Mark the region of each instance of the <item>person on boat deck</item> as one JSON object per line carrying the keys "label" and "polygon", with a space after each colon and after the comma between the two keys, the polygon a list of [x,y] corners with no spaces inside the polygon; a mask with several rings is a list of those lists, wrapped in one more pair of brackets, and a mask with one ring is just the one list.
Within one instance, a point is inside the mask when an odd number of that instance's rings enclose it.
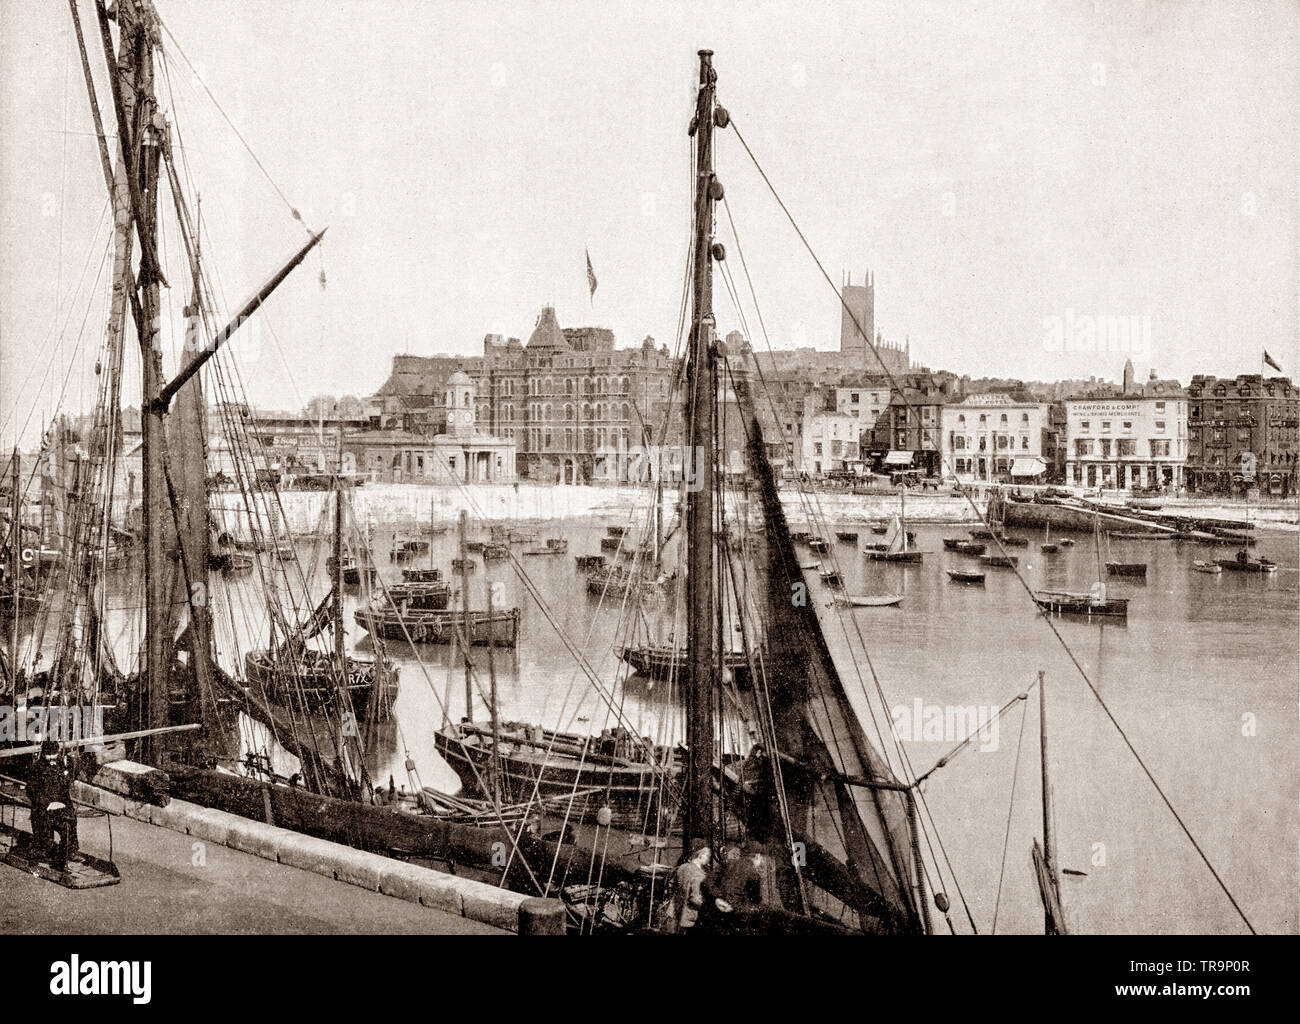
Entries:
{"label": "person on boat deck", "polygon": [[1248,558],[1246,551],[1244,548],[1237,552],[1236,557],[1237,563],[1244,564],[1247,562]]}
{"label": "person on boat deck", "polygon": [[674,923],[678,931],[686,933],[696,924],[699,912],[704,903],[704,888],[707,877],[707,871],[711,858],[711,849],[706,845],[699,845],[688,859],[677,868],[674,877],[676,885],[672,903]]}
{"label": "person on boat deck", "polygon": [[755,849],[743,854],[740,848],[733,845],[724,850],[724,861],[714,882],[709,887],[708,893],[713,910],[725,915],[730,914],[737,910],[746,910],[761,904],[763,899],[763,884],[761,871],[761,852]]}
{"label": "person on boat deck", "polygon": [[73,771],[69,760],[56,742],[47,739],[42,742],[28,786],[28,796],[31,808],[30,817],[34,841],[40,857],[48,860],[56,870],[66,870],[68,855],[76,850],[76,816],[70,792]]}

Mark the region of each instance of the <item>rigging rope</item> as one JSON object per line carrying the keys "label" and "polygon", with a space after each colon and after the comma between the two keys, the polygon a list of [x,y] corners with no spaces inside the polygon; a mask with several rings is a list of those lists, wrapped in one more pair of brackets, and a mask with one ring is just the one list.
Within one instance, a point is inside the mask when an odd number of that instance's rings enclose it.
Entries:
{"label": "rigging rope", "polygon": [[[1256,933],[1254,926],[1188,826],[1156,779],[1105,701],[1096,686],[1049,616],[1040,616],[1052,632],[1141,769],[1237,914],[1252,934]],[[865,334],[857,318],[838,291],[826,270],[744,137],[733,116],[730,125],[748,156],[830,288],[836,293],[845,311],[849,312],[860,333]],[[910,414],[918,412],[879,354],[873,340],[868,339],[868,346],[879,362],[893,389],[898,391]],[[996,530],[992,529],[986,514],[980,514],[968,487],[958,481],[958,486],[982,523],[990,527],[994,541],[1005,556],[1006,550]],[[1015,567],[1014,574],[1032,601],[1033,591],[1019,569]],[[934,427],[921,427],[933,434]]]}

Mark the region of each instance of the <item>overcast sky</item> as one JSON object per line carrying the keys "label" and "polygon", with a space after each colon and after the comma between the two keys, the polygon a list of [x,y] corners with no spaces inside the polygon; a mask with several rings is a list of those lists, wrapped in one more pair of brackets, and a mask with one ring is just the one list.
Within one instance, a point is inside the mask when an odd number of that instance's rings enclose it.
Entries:
{"label": "overcast sky", "polygon": [[[672,344],[681,292],[691,188],[688,141],[698,47],[714,48],[720,96],[831,274],[876,272],[877,324],[889,339],[910,338],[915,359],[961,372],[1045,379],[1118,375],[1125,353],[1054,352],[1051,317],[1149,317],[1151,350],[1134,355],[1140,376],[1154,363],[1162,376],[1258,371],[1263,348],[1297,375],[1297,215],[1300,4],[1281,2],[825,3],[610,4],[159,0],[158,11],[198,75],[166,34],[162,104],[178,129],[202,203],[206,258],[232,306],[251,292],[306,238],[275,185],[312,228],[330,226],[324,245],[267,305],[270,329],[247,345],[241,365],[254,403],[292,409],[317,392],[369,394],[384,381],[393,353],[477,352],[487,331],[527,337],[541,305],[555,303],[562,325],[603,324],[629,345],[648,335]],[[63,3],[6,0],[0,8],[0,184],[3,188],[0,294],[4,442],[12,443],[15,419],[47,415],[65,380],[74,405],[92,395],[95,346],[102,332],[105,283],[92,287],[104,246],[104,190],[70,17]],[[839,307],[729,130],[718,135],[718,164],[774,347],[838,345]],[[173,285],[165,300],[177,313],[187,297],[174,228],[162,237]],[[267,180],[199,84],[206,84],[266,168]],[[110,111],[97,36],[88,36],[105,112]],[[583,249],[589,248],[600,287],[589,303]],[[717,289],[720,326],[737,326],[724,289]],[[82,23],[94,32],[93,5],[85,0]]]}

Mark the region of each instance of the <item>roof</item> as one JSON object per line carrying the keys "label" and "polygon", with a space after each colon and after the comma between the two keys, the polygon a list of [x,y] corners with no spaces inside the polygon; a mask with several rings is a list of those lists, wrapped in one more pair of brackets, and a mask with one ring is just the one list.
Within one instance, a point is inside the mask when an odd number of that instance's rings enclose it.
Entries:
{"label": "roof", "polygon": [[554,307],[548,306],[542,308],[533,331],[527,343],[527,349],[545,349],[568,350],[569,346],[558,323]]}

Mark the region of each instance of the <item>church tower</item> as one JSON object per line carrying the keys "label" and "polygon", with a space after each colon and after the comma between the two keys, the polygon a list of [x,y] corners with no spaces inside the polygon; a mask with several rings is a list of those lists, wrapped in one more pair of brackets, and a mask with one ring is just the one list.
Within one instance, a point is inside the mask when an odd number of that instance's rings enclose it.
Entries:
{"label": "church tower", "polygon": [[860,358],[866,367],[869,356],[869,342],[875,335],[874,306],[874,277],[869,270],[864,284],[855,286],[851,282],[851,274],[846,275],[842,286],[841,327],[840,350],[842,354],[852,354]]}

